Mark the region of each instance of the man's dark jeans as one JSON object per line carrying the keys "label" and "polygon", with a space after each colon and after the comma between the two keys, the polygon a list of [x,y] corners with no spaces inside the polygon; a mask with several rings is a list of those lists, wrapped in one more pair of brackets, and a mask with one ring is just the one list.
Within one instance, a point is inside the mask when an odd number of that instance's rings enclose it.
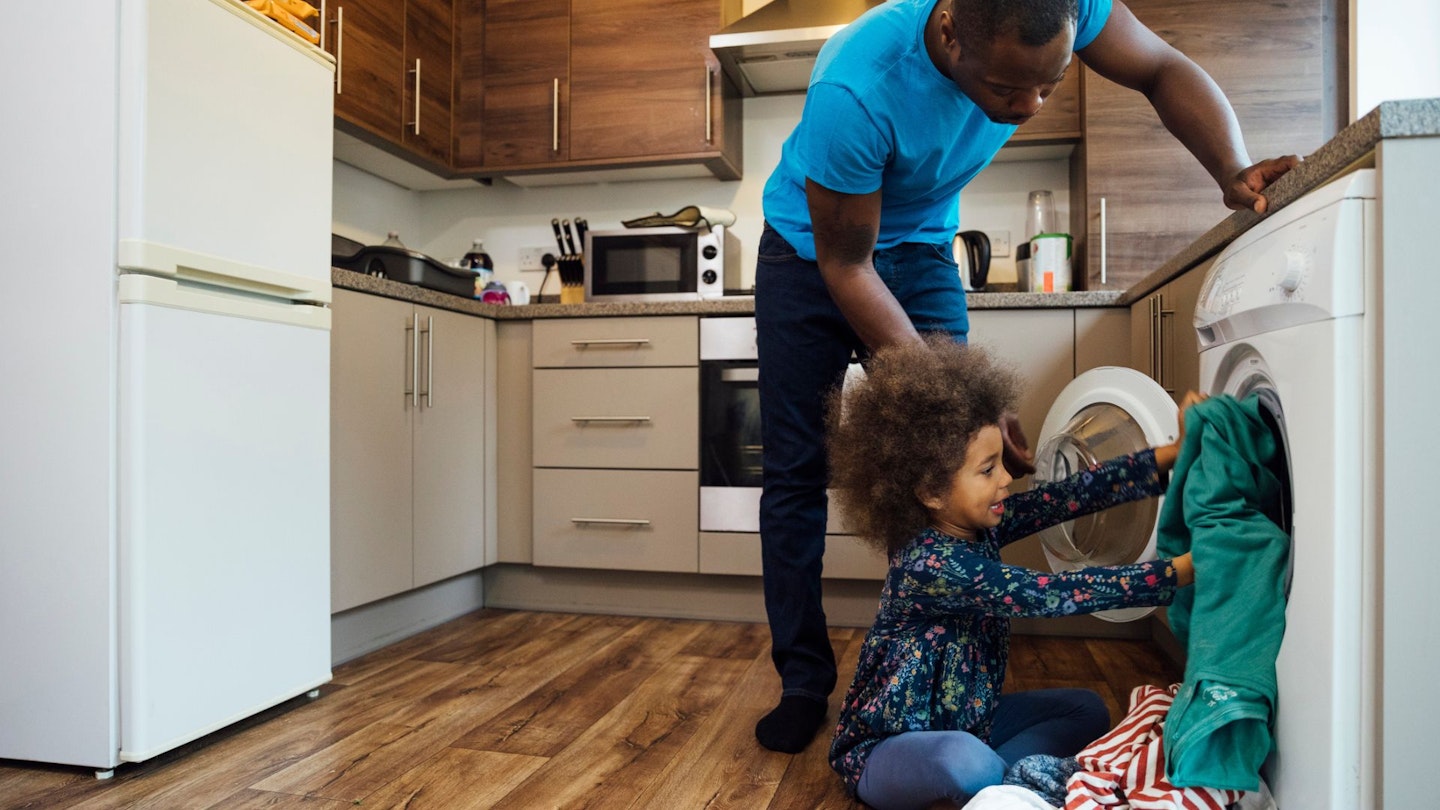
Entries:
{"label": "man's dark jeans", "polygon": [[[799,257],[792,246],[767,224],[761,237],[756,275],[756,310],[763,451],[763,490],[760,515],[765,599],[772,640],[772,657],[782,682],[782,695],[802,696],[824,702],[835,687],[836,667],[821,600],[821,574],[827,512],[824,413],[826,395],[840,384],[853,354],[865,358],[867,351],[832,300],[815,263]],[[969,329],[965,297],[949,244],[904,243],[875,253],[875,269],[920,332],[943,331],[963,341]]]}

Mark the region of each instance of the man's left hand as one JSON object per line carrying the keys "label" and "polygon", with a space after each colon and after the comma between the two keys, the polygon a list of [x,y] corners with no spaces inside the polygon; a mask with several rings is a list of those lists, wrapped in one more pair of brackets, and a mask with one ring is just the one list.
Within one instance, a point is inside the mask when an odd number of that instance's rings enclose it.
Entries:
{"label": "man's left hand", "polygon": [[1006,470],[1012,477],[1017,479],[1035,472],[1034,459],[1017,414],[1006,411],[1001,417],[1000,425],[1003,446],[1002,462]]}
{"label": "man's left hand", "polygon": [[1222,186],[1225,206],[1233,210],[1252,210],[1260,215],[1266,212],[1267,200],[1260,192],[1301,162],[1296,155],[1287,155],[1281,157],[1264,160],[1242,170]]}

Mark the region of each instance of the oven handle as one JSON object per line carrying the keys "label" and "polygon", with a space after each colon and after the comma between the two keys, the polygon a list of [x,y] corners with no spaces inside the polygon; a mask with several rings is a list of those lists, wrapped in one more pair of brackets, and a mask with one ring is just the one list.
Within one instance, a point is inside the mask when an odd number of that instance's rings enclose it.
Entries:
{"label": "oven handle", "polygon": [[726,368],[721,370],[720,378],[722,382],[758,382],[759,372],[758,366],[752,366],[750,367],[742,367]]}

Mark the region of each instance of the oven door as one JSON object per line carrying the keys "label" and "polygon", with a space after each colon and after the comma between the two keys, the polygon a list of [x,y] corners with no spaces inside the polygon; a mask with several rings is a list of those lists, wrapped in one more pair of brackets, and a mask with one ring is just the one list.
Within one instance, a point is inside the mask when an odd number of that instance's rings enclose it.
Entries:
{"label": "oven door", "polygon": [[625,231],[588,233],[585,260],[585,297],[587,301],[654,300],[698,300],[697,274],[700,261],[697,232],[680,228],[650,228]]}
{"label": "oven door", "polygon": [[708,360],[701,363],[701,448],[700,468],[701,500],[700,531],[759,532],[758,508],[762,476],[762,452],[758,382],[758,363],[754,360]]}

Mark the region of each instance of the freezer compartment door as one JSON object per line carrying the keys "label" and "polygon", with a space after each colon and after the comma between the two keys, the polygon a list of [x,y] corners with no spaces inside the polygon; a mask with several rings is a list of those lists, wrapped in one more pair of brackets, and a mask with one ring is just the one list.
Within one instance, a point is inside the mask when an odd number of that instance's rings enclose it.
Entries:
{"label": "freezer compartment door", "polygon": [[119,478],[119,658],[121,759],[141,761],[301,694],[329,680],[329,331],[253,317],[132,300],[120,305]]}
{"label": "freezer compartment door", "polygon": [[[333,63],[325,53],[283,33],[234,0],[148,0],[121,4],[120,165],[121,269],[170,273],[176,263],[222,275],[257,271],[306,279],[328,297],[333,135]],[[210,257],[225,260],[217,267],[204,266]],[[147,257],[160,261],[162,266],[144,266]]]}

